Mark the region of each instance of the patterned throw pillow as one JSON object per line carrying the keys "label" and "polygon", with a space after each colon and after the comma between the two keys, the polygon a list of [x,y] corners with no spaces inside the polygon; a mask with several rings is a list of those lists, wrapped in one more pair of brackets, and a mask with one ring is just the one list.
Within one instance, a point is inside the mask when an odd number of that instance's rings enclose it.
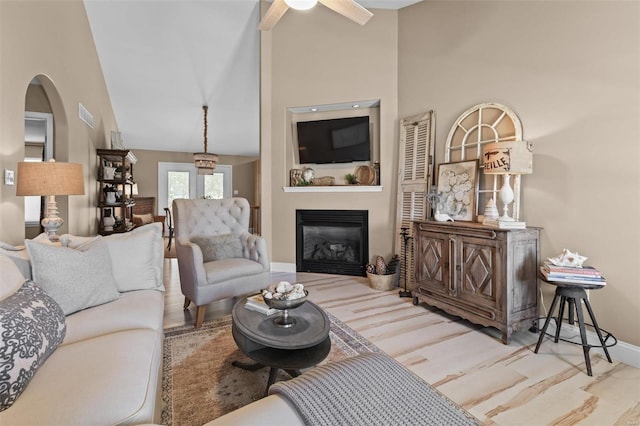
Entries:
{"label": "patterned throw pillow", "polygon": [[37,370],[55,350],[63,340],[66,333],[65,317],[61,307],[37,285],[28,279],[15,293],[0,302],[0,411],[7,409],[13,404],[25,389]]}
{"label": "patterned throw pillow", "polygon": [[197,244],[201,249],[203,256],[203,261],[207,262],[229,258],[242,258],[242,246],[238,236],[231,234],[221,234],[223,235],[209,236],[197,236],[191,237],[191,242]]}

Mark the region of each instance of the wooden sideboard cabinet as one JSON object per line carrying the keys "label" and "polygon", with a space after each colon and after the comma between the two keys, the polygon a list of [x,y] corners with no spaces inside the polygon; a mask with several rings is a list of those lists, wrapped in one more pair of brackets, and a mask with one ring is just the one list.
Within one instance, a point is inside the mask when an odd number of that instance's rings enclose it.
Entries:
{"label": "wooden sideboard cabinet", "polygon": [[538,293],[537,271],[539,263],[539,229],[531,228],[512,230],[494,229],[480,224],[468,222],[450,222],[416,221],[414,225],[414,273],[413,302],[417,305],[420,301],[477,324],[498,328],[502,333],[502,343],[508,344],[513,331],[530,327],[538,315],[537,301]]}

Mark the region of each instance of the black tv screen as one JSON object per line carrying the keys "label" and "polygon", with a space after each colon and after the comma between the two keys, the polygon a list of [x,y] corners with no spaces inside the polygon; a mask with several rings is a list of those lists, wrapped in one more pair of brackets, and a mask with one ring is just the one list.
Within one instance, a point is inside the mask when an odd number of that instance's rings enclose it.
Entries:
{"label": "black tv screen", "polygon": [[316,164],[343,163],[361,161],[370,161],[370,145],[369,116],[297,122],[298,151],[300,164]]}

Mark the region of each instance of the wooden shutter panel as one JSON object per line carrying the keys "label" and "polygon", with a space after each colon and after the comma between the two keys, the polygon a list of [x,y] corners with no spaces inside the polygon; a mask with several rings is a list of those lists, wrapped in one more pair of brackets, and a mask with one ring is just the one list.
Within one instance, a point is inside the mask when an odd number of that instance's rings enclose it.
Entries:
{"label": "wooden shutter panel", "polygon": [[[414,281],[413,238],[413,232],[412,221],[424,219],[427,213],[427,203],[426,196],[430,188],[430,183],[433,170],[433,122],[434,112],[430,111],[425,113],[401,119],[400,127],[399,168],[397,209],[396,222],[396,252],[401,254],[401,285],[404,286],[404,280],[407,276],[407,288],[412,290]],[[403,238],[400,236],[401,228],[408,228],[408,233],[411,238],[407,246],[407,253],[405,253]],[[405,256],[407,268],[406,275],[405,270]]]}

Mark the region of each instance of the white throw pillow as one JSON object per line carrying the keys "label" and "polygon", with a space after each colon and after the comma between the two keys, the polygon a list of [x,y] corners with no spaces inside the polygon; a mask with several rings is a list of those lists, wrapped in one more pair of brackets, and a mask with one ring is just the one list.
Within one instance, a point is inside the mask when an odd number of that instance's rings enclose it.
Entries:
{"label": "white throw pillow", "polygon": [[3,300],[14,293],[21,287],[25,280],[22,272],[18,266],[12,261],[10,257],[0,253],[0,301]]}
{"label": "white throw pillow", "polygon": [[[14,246],[0,241],[0,253],[6,255],[17,265],[25,279],[31,279],[32,277],[29,255],[24,245],[18,246]],[[50,241],[45,233],[41,233],[30,241],[33,241],[53,245]]]}
{"label": "white throw pillow", "polygon": [[159,222],[133,229],[131,232],[112,234],[102,239],[108,247],[113,267],[113,272],[117,287],[120,292],[148,289],[155,289],[164,290],[163,283],[163,261],[164,255],[162,233],[162,226]]}
{"label": "white throw pillow", "polygon": [[106,303],[118,298],[119,294],[113,277],[112,264],[107,246],[99,239],[92,244],[84,246],[82,250],[53,246],[26,240],[25,242],[31,259],[33,279],[41,288],[59,304],[65,315],[94,306]]}

